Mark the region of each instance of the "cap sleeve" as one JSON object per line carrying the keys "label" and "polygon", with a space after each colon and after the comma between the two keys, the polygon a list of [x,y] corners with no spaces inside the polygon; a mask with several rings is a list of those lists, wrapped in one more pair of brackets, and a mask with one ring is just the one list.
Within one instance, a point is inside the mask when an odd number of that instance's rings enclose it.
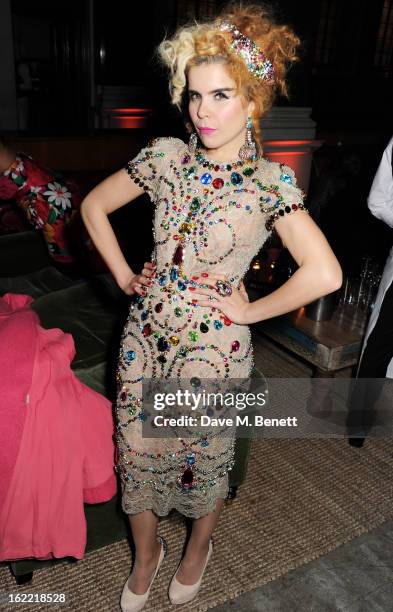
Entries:
{"label": "cap sleeve", "polygon": [[264,173],[262,180],[256,182],[260,190],[259,202],[262,213],[267,214],[266,225],[268,232],[272,230],[276,221],[287,214],[292,214],[299,210],[308,211],[304,203],[304,194],[297,184],[296,177],[293,169],[288,166],[274,162],[268,162],[268,167]]}
{"label": "cap sleeve", "polygon": [[157,138],[150,141],[147,146],[141,149],[137,156],[128,162],[124,168],[127,172],[130,178],[148,193],[153,202],[156,196],[157,190],[162,178],[165,176],[165,172],[170,158],[175,158],[181,148],[184,148],[184,143],[179,139],[171,138]]}

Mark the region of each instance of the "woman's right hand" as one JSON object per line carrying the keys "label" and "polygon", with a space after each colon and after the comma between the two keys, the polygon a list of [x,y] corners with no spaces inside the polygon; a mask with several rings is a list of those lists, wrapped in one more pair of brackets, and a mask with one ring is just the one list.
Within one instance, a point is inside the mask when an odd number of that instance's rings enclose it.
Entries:
{"label": "woman's right hand", "polygon": [[146,295],[146,291],[143,287],[151,285],[151,281],[150,279],[154,277],[156,272],[156,264],[151,262],[145,262],[142,272],[139,274],[135,274],[131,273],[130,277],[126,279],[123,283],[119,284],[120,288],[128,295],[132,296],[132,295],[136,294],[144,296]]}

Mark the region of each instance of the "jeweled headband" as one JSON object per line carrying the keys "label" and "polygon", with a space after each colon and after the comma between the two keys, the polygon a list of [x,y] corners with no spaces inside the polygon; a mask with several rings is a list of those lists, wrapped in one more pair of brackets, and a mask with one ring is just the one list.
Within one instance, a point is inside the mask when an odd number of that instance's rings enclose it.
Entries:
{"label": "jeweled headband", "polygon": [[266,57],[262,50],[257,46],[255,42],[240,32],[236,26],[226,21],[221,21],[218,26],[219,30],[232,33],[232,40],[230,47],[234,52],[244,60],[248,70],[256,77],[260,79],[265,80],[270,83],[274,83],[274,69],[272,63]]}

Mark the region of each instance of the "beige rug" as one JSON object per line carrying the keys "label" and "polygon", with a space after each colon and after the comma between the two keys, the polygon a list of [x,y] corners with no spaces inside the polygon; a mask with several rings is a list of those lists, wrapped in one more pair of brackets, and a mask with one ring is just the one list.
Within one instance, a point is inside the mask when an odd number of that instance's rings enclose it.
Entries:
{"label": "beige rug", "polygon": [[[368,440],[362,449],[349,447],[344,440],[271,440],[253,441],[247,481],[240,487],[237,498],[224,506],[215,536],[215,551],[205,575],[202,588],[195,602],[175,609],[204,611],[264,584],[370,530],[393,516],[393,440]],[[7,568],[0,569],[1,591],[66,593],[67,603],[63,605],[22,604],[3,606],[4,610],[34,610],[117,611],[120,591],[129,571],[131,556],[127,540],[86,555],[79,563],[62,563],[52,568],[36,571],[32,585],[17,587]],[[153,586],[146,610],[164,611],[172,609],[166,594],[167,587],[180,557],[186,531],[182,517],[175,513],[160,521],[159,532],[168,539],[169,553]]]}
{"label": "beige rug", "polygon": [[[350,447],[345,440],[268,440],[252,441],[247,480],[239,489],[237,498],[225,504],[215,534],[215,550],[206,572],[201,590],[194,602],[185,606],[170,606],[166,593],[169,582],[179,561],[186,533],[184,520],[176,512],[160,521],[159,531],[168,541],[169,553],[152,588],[146,611],[184,610],[201,612],[228,601],[243,593],[263,585],[351,540],[393,517],[393,439],[367,440],[362,449]],[[76,563],[63,562],[52,568],[36,571],[32,584],[18,588],[7,567],[0,567],[0,592],[37,593],[66,593],[66,605],[22,604],[0,605],[6,612],[39,610],[87,612],[117,612],[120,593],[131,566],[131,555],[128,542],[124,541],[86,555],[84,559]],[[311,368],[253,332],[255,363],[267,377],[305,377],[311,375]]]}

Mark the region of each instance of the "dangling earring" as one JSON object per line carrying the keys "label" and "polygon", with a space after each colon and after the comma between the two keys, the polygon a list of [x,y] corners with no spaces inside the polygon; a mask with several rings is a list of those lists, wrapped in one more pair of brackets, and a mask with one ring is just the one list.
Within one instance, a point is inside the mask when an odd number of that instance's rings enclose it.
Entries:
{"label": "dangling earring", "polygon": [[244,161],[248,159],[255,159],[257,155],[256,143],[253,139],[252,134],[252,120],[251,116],[248,116],[246,127],[247,127],[246,136],[246,141],[244,145],[242,145],[239,151],[239,155],[240,159]]}
{"label": "dangling earring", "polygon": [[198,142],[198,138],[196,133],[194,132],[192,132],[189,139],[188,146],[189,153],[193,154],[196,150]]}

